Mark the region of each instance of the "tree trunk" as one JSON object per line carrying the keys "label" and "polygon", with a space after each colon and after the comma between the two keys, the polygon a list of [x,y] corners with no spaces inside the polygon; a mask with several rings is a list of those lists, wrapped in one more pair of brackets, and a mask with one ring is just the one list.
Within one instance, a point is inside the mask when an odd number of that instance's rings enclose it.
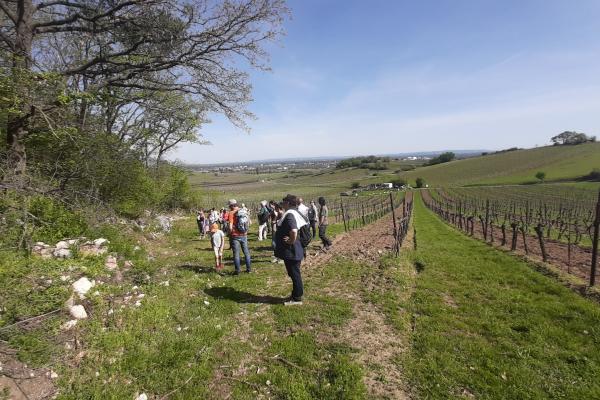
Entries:
{"label": "tree trunk", "polygon": [[16,93],[22,101],[19,107],[19,115],[12,113],[8,115],[6,126],[9,168],[13,169],[15,176],[25,175],[27,165],[26,158],[25,138],[29,132],[30,121],[33,116],[34,109],[31,100],[28,76],[31,69],[31,57],[33,37],[33,16],[34,8],[31,0],[17,0],[15,35],[12,72]]}

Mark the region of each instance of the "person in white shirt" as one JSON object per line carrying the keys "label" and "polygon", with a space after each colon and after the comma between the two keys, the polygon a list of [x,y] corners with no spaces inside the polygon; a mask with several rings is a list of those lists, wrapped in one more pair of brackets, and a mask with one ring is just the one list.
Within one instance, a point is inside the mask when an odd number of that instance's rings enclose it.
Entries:
{"label": "person in white shirt", "polygon": [[211,243],[215,256],[215,269],[220,272],[223,268],[222,259],[225,240],[224,241],[225,236],[223,231],[219,229],[218,224],[214,223],[210,226],[211,239]]}
{"label": "person in white shirt", "polygon": [[304,202],[302,198],[298,198],[298,200],[299,204],[297,208],[298,212],[302,214],[307,220],[308,218],[308,213],[309,209],[304,203]]}

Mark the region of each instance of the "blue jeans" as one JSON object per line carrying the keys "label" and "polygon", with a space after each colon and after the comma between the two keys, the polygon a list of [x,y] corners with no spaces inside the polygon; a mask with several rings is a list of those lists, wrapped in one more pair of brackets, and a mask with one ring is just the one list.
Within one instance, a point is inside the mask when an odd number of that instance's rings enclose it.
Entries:
{"label": "blue jeans", "polygon": [[237,237],[230,237],[230,245],[233,251],[234,264],[236,273],[240,273],[240,246],[245,256],[246,271],[249,272],[251,271],[251,259],[246,236],[241,236]]}

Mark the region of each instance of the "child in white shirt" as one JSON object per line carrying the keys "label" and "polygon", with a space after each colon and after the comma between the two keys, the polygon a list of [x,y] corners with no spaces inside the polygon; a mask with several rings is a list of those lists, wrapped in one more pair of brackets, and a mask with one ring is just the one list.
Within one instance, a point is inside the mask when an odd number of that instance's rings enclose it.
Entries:
{"label": "child in white shirt", "polygon": [[223,231],[219,229],[218,224],[214,223],[210,227],[211,239],[211,243],[215,256],[215,267],[217,271],[221,271],[223,269],[223,265],[222,260],[225,241],[225,236]]}

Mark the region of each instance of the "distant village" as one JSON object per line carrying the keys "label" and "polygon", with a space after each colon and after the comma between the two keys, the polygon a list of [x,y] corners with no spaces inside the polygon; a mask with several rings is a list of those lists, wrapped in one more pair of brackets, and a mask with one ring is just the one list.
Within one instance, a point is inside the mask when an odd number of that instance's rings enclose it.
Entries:
{"label": "distant village", "polygon": [[[300,170],[307,169],[307,170],[335,168],[337,163],[342,158],[332,158],[330,159],[288,160],[266,161],[249,162],[241,163],[207,164],[188,164],[187,167],[194,171],[204,173],[239,173],[260,174],[276,172],[283,172],[293,170]],[[402,161],[417,161],[421,160],[425,161],[430,159],[430,157],[422,156],[410,156],[406,157],[396,158]]]}

